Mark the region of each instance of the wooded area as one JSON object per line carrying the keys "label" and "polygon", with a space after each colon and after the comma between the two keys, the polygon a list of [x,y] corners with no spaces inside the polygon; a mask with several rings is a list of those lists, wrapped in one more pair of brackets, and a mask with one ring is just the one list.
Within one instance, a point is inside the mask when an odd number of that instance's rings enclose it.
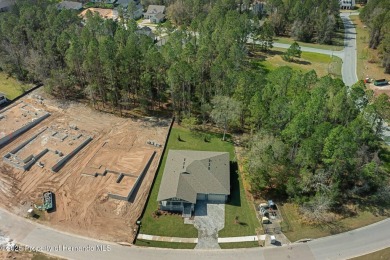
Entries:
{"label": "wooded area", "polygon": [[369,44],[369,48],[376,49],[378,48],[380,53],[382,56],[382,66],[384,67],[385,73],[390,73],[390,0],[370,0],[360,13],[360,17],[362,20],[368,27],[370,31]]}
{"label": "wooded area", "polygon": [[[314,70],[303,74],[285,66],[269,73],[250,62],[248,39],[253,33],[261,31],[250,14],[237,10],[236,0],[194,1],[181,1],[199,3],[201,10],[194,8],[194,19],[190,18],[180,27],[166,26],[167,43],[160,47],[150,38],[138,32],[135,20],[125,19],[119,21],[105,20],[97,15],[89,14],[83,23],[75,12],[57,9],[47,2],[22,0],[9,12],[0,14],[0,69],[24,81],[44,82],[51,94],[63,99],[89,99],[96,107],[109,105],[118,110],[140,107],[146,110],[158,109],[164,102],[173,111],[177,119],[191,124],[213,120],[225,131],[229,128],[253,133],[247,141],[247,159],[246,166],[254,194],[275,193],[282,197],[294,200],[316,216],[316,210],[334,210],[344,202],[370,196],[372,202],[388,203],[390,199],[389,176],[381,160],[381,142],[379,138],[383,120],[390,119],[388,98],[384,95],[376,98],[360,83],[348,89],[342,81],[329,76],[319,79]],[[337,26],[338,1],[287,1],[292,6],[286,6],[284,1],[271,0],[272,12],[261,37],[269,40],[271,27],[279,34],[287,33],[288,26],[297,37],[309,41],[315,37],[320,42],[327,42]],[[289,58],[297,55],[298,46],[293,46]],[[268,43],[262,47],[265,51],[271,47]]]}

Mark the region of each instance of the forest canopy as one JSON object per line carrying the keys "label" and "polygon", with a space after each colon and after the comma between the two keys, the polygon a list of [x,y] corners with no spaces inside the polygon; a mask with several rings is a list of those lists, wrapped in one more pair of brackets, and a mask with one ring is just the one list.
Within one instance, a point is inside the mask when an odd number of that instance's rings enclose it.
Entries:
{"label": "forest canopy", "polygon": [[380,53],[382,56],[382,65],[385,69],[385,73],[390,73],[390,0],[370,0],[360,13],[360,17],[367,25],[370,31],[369,42],[369,48],[376,49],[378,48]]}

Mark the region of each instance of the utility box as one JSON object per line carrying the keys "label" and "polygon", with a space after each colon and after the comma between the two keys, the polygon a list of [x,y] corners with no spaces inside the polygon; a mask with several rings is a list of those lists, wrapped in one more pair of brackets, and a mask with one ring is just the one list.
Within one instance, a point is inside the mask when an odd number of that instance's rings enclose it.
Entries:
{"label": "utility box", "polygon": [[271,242],[269,243],[274,244],[276,243],[276,239],[274,235],[271,235],[270,238]]}
{"label": "utility box", "polygon": [[27,212],[29,217],[33,217],[35,213],[34,214],[34,209],[32,208],[28,209]]}

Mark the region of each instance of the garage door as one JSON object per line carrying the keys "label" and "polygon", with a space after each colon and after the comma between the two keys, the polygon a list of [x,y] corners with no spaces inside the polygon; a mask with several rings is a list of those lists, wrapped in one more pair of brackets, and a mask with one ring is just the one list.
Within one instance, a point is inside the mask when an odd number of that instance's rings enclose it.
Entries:
{"label": "garage door", "polygon": [[208,194],[208,200],[210,201],[225,202],[225,195],[217,194]]}
{"label": "garage door", "polygon": [[206,200],[207,198],[206,194],[197,194],[197,200]]}

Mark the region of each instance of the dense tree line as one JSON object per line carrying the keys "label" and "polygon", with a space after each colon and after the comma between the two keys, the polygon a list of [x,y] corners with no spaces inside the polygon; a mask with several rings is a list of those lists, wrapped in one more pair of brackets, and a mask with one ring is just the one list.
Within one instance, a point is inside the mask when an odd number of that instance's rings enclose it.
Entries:
{"label": "dense tree line", "polygon": [[360,14],[360,18],[365,22],[370,30],[369,43],[369,48],[376,49],[378,48],[382,56],[382,64],[385,69],[385,73],[390,73],[390,0],[370,0],[367,4],[363,9]]}
{"label": "dense tree line", "polygon": [[[90,100],[95,106],[107,105],[118,110],[139,106],[145,109],[155,109],[161,102],[169,103],[178,120],[192,125],[201,120],[205,122],[211,119],[226,131],[232,127],[251,130],[252,134],[248,143],[247,166],[253,192],[275,191],[296,201],[310,210],[320,203],[328,209],[349,198],[379,193],[386,194],[387,176],[383,169],[379,155],[379,144],[378,137],[383,119],[388,119],[389,103],[386,97],[382,96],[377,99],[365,92],[363,85],[357,85],[348,90],[341,81],[326,77],[319,79],[314,71],[303,73],[284,67],[267,74],[248,58],[247,39],[257,30],[259,39],[269,40],[272,23],[267,23],[261,32],[248,13],[237,10],[237,0],[215,0],[206,12],[201,11],[190,24],[176,28],[167,26],[168,41],[160,48],[148,37],[138,31],[136,23],[131,19],[122,19],[118,22],[104,19],[90,13],[83,22],[75,12],[57,10],[54,6],[43,1],[24,0],[17,3],[11,12],[0,14],[0,66],[2,70],[23,80],[44,82],[51,93],[60,98],[81,98]],[[268,43],[261,48],[268,49]],[[294,51],[291,56],[299,55]]]}
{"label": "dense tree line", "polygon": [[292,0],[288,1],[278,0],[269,0],[267,3],[267,10],[269,14],[269,20],[274,29],[274,32],[278,35],[288,35],[293,37],[297,40],[307,42],[311,42],[315,41],[321,43],[333,44],[335,33],[342,25],[339,18],[339,0],[333,0],[326,1],[318,0]]}
{"label": "dense tree line", "polygon": [[260,129],[248,143],[247,166],[253,189],[262,193],[273,192],[298,202],[313,220],[319,220],[323,214],[317,214],[318,209],[332,210],[347,202],[383,191],[389,184],[389,174],[383,166],[379,156],[381,142],[376,135],[381,130],[383,118],[390,119],[390,107],[388,96],[383,95],[376,100],[369,91],[366,95],[364,83],[358,83],[348,90],[340,80],[327,77],[318,79],[313,71],[304,74],[294,71],[286,66],[268,74],[268,84],[253,96],[251,114],[256,126]]}

